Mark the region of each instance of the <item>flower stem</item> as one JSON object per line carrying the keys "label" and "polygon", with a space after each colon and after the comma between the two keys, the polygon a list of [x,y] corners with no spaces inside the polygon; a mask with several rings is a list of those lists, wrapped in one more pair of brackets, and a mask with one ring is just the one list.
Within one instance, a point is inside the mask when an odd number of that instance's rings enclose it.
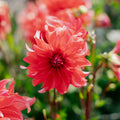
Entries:
{"label": "flower stem", "polygon": [[95,77],[95,63],[94,65],[95,61],[94,62],[95,58],[95,51],[96,39],[96,35],[92,41],[92,71],[93,77],[92,86],[89,91],[89,87],[88,85],[87,91],[87,95],[86,106],[85,119],[85,120],[89,120],[90,118],[90,116],[92,108],[93,95],[94,91]]}
{"label": "flower stem", "polygon": [[48,90],[47,92],[47,96],[50,107],[50,111],[51,117],[52,120],[56,120],[56,113],[57,109],[56,96],[56,90],[54,88],[53,95],[53,99],[51,100],[50,92]]}
{"label": "flower stem", "polygon": [[50,107],[50,111],[51,117],[51,119],[53,115],[52,108],[52,103],[50,97],[50,93],[51,92],[47,91],[47,96]]}
{"label": "flower stem", "polygon": [[95,77],[94,79],[95,74],[94,65],[95,53],[95,43],[93,43],[92,52],[92,68],[93,80],[93,86],[95,83]]}
{"label": "flower stem", "polygon": [[90,98],[89,100],[90,96],[88,95],[90,95],[87,89],[87,96],[86,107],[85,116],[85,120],[89,120],[90,115],[89,108],[89,104]]}
{"label": "flower stem", "polygon": [[53,120],[57,119],[56,118],[56,113],[57,109],[56,102],[56,90],[54,88],[54,90],[53,103],[53,111],[54,109],[53,114]]}
{"label": "flower stem", "polygon": [[84,111],[85,111],[86,107],[85,104],[85,100],[83,94],[83,88],[80,88],[80,96],[79,94],[81,105]]}
{"label": "flower stem", "polygon": [[104,99],[103,98],[107,92],[110,84],[113,82],[109,81],[104,90],[100,99]]}

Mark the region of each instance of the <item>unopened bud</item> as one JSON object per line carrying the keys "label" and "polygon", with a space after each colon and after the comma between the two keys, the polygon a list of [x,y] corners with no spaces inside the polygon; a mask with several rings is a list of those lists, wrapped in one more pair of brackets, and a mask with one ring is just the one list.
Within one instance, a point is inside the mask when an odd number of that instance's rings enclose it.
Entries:
{"label": "unopened bud", "polygon": [[94,30],[93,29],[90,33],[89,31],[88,37],[88,41],[93,42],[91,43],[96,44],[96,35]]}
{"label": "unopened bud", "polygon": [[80,5],[78,9],[81,14],[87,13],[88,12],[88,8],[86,6],[82,5],[81,6]]}
{"label": "unopened bud", "polygon": [[93,88],[93,84],[90,84],[87,89],[88,92],[90,93],[90,92]]}
{"label": "unopened bud", "polygon": [[89,80],[93,80],[93,75],[91,73],[89,76]]}
{"label": "unopened bud", "polygon": [[47,120],[46,111],[44,108],[43,111],[44,120]]}
{"label": "unopened bud", "polygon": [[84,99],[84,97],[82,93],[80,91],[79,96],[81,99]]}
{"label": "unopened bud", "polygon": [[95,26],[98,27],[108,28],[111,27],[111,21],[108,15],[104,13],[100,14],[98,14],[95,19]]}
{"label": "unopened bud", "polygon": [[115,89],[116,87],[117,86],[113,83],[112,82],[109,86],[109,89]]}

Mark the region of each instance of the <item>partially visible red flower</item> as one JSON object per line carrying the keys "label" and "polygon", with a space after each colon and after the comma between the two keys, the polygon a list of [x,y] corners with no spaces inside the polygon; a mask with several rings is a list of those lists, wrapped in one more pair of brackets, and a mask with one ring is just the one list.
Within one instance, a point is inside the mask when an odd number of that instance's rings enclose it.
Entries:
{"label": "partially visible red flower", "polygon": [[8,6],[6,2],[2,0],[0,0],[0,40],[4,40],[6,38],[6,34],[10,33],[11,31],[11,27],[9,15]]}
{"label": "partially visible red flower", "polygon": [[[47,27],[49,27],[50,32],[53,31],[61,30],[57,28],[63,28],[63,26],[68,28],[68,29],[71,33],[83,38],[84,39],[85,39],[88,33],[86,30],[85,32],[85,30],[82,26],[82,24],[80,20],[79,19],[75,19],[71,14],[65,14],[68,16],[66,16],[69,20],[69,22],[63,21],[59,19],[56,17],[51,16],[47,17],[46,21]],[[46,29],[46,24],[45,27]]]}
{"label": "partially visible red flower", "polygon": [[24,10],[20,13],[18,17],[18,21],[23,31],[23,33],[24,37],[28,40],[33,44],[37,44],[36,43],[33,36],[35,35],[36,31],[36,30],[40,30],[44,32],[44,28],[45,18],[47,16],[48,12],[46,7],[45,4],[41,4],[38,6],[35,4],[31,2],[29,2]]}
{"label": "partially visible red flower", "polygon": [[[68,9],[64,10],[62,10],[56,13],[55,16],[62,20],[67,22],[71,22],[71,18],[73,18],[77,20],[79,20],[80,23],[78,24],[81,24],[83,26],[92,24],[91,23],[91,19],[92,19],[94,14],[92,10],[90,11],[88,11],[85,13],[84,14],[74,13],[75,11]],[[74,15],[77,14],[79,15]],[[78,12],[77,10],[76,12]]]}
{"label": "partially visible red flower", "polygon": [[91,20],[93,16],[94,15],[92,10],[89,11],[89,9],[90,9],[92,5],[90,0],[66,0],[68,1],[60,0],[53,0],[51,1],[47,0],[43,0],[43,3],[45,3],[48,9],[50,15],[56,16],[60,19],[64,20],[65,21],[70,21],[68,16],[70,14],[76,18],[76,19],[79,18],[80,18],[81,21],[84,27],[84,25],[89,25]]}
{"label": "partially visible red flower", "polygon": [[111,23],[110,19],[108,15],[104,13],[100,14],[98,14],[95,18],[95,26],[98,27],[108,28],[111,27]]}
{"label": "partially visible red flower", "polygon": [[111,70],[112,69],[116,76],[119,81],[120,81],[120,56],[118,54],[120,51],[120,39],[119,39],[116,44],[116,45],[112,51],[108,54],[108,62],[109,60],[108,65]]}
{"label": "partially visible red flower", "polygon": [[[0,83],[0,120],[23,120],[22,113],[21,115],[21,110],[26,109],[24,108],[28,108],[28,112],[30,112],[30,105],[31,105],[35,102],[35,98],[30,98],[25,96],[21,97],[18,93],[14,93],[14,80],[12,79],[13,80],[7,79],[3,79],[5,80],[1,80]],[[6,84],[11,81],[11,83],[8,89],[6,89]]]}
{"label": "partially visible red flower", "polygon": [[81,87],[86,85],[86,81],[85,77],[88,75],[88,71],[87,73],[82,71],[82,67],[90,65],[90,63],[85,57],[88,51],[87,44],[83,38],[82,37],[82,33],[72,34],[75,33],[71,31],[70,28],[55,18],[52,22],[52,20],[47,20],[45,28],[46,30],[46,34],[47,44],[42,37],[40,32],[38,30],[35,36],[36,44],[33,45],[33,49],[28,51],[27,57],[24,58],[24,62],[25,61],[30,64],[27,68],[29,73],[28,76],[32,78],[33,78],[33,86],[35,86],[41,83],[43,83],[43,89],[38,92],[42,93],[53,88],[56,88],[59,93],[63,94],[67,92],[68,90],[69,85],[71,84],[76,87]]}
{"label": "partially visible red flower", "polygon": [[79,17],[81,21],[83,24],[84,27],[86,25],[91,26],[91,21],[93,18],[94,14],[93,10],[89,10],[89,11],[85,13],[80,15]]}
{"label": "partially visible red flower", "polygon": [[[40,30],[42,32],[44,39],[45,37],[45,31],[44,27],[46,19],[49,16],[55,16],[59,18],[59,19],[67,22],[71,22],[71,18],[78,19],[79,19],[79,22],[82,23],[82,26],[90,24],[90,22],[93,16],[93,11],[90,11],[87,9],[91,8],[91,1],[89,0],[79,0],[75,1],[73,0],[65,1],[65,4],[63,0],[51,0],[53,1],[46,0],[40,1],[42,0],[38,1],[37,0],[36,4],[32,3],[28,3],[26,7],[20,15],[19,14],[18,20],[23,31],[24,37],[28,40],[32,42],[30,43],[36,44],[34,37],[33,37],[36,31],[36,30]],[[78,10],[76,11],[79,12],[79,16],[75,17],[76,12],[72,12],[75,10],[73,10],[74,8]]]}
{"label": "partially visible red flower", "polygon": [[50,14],[54,14],[59,11],[61,10],[68,9],[76,8],[80,6],[80,5],[84,5],[88,8],[91,8],[92,5],[90,0],[65,0],[67,1],[61,0],[42,0],[42,2],[46,4],[46,5],[49,10]]}

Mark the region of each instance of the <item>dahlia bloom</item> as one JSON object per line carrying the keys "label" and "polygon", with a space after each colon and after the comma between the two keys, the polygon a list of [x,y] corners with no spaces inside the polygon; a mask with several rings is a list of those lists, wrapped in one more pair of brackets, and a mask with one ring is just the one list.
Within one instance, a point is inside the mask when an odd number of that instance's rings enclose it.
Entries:
{"label": "dahlia bloom", "polygon": [[120,81],[120,56],[118,54],[120,51],[120,39],[119,39],[116,44],[116,45],[112,51],[107,55],[109,55],[108,59],[109,57],[108,62],[109,60],[108,65],[111,70],[112,69],[118,80]]}
{"label": "dahlia bloom", "polygon": [[83,24],[83,26],[87,26],[85,25],[90,26],[91,26],[91,22],[93,18],[94,14],[93,10],[89,10],[89,11],[85,13],[80,15],[79,17],[80,19]]}
{"label": "dahlia bloom", "polygon": [[72,9],[74,10],[68,9],[64,9],[66,10],[61,10],[57,12],[56,12],[55,16],[62,20],[67,22],[71,22],[71,18],[68,16],[71,16],[75,18],[75,19],[79,19],[82,24],[82,26],[87,26],[85,25],[90,26],[91,25],[91,21],[94,15],[93,11],[91,10],[81,14],[79,11],[79,9]]}
{"label": "dahlia bloom", "polygon": [[47,25],[44,27],[46,28],[46,26],[49,27],[49,31],[51,32],[53,31],[57,31],[61,30],[57,28],[63,28],[64,26],[68,28],[66,29],[71,32],[71,33],[76,35],[77,36],[81,37],[81,38],[85,39],[88,33],[86,30],[85,32],[85,30],[82,26],[82,24],[80,20],[81,19],[76,19],[70,14],[66,17],[69,18],[70,22],[68,22],[60,20],[56,17],[51,16],[47,17],[46,22]]}
{"label": "dahlia bloom", "polygon": [[86,81],[85,77],[90,73],[86,72],[83,72],[82,69],[84,67],[90,65],[90,63],[85,57],[88,52],[88,49],[87,44],[83,38],[82,37],[82,32],[80,33],[74,34],[73,30],[72,30],[67,26],[58,20],[54,18],[53,22],[50,18],[50,20],[47,20],[45,28],[46,32],[46,36],[47,42],[45,42],[40,31],[37,31],[35,36],[34,37],[37,44],[33,44],[33,49],[29,49],[29,51],[24,59],[29,65],[27,68],[29,73],[28,76],[32,78],[33,78],[33,86],[35,86],[41,83],[43,83],[43,89],[38,92],[43,93],[45,93],[44,92],[53,88],[56,88],[59,93],[63,94],[67,92],[68,90],[69,85],[71,84],[75,87],[81,87],[86,85]]}
{"label": "dahlia bloom", "polygon": [[11,27],[9,15],[8,7],[7,3],[1,0],[0,1],[0,40],[4,40],[6,38],[6,34],[10,33],[11,31]]}
{"label": "dahlia bloom", "polygon": [[25,7],[21,13],[20,13],[18,17],[18,21],[20,25],[21,29],[22,27],[23,33],[23,34],[25,38],[26,39],[33,44],[36,44],[36,40],[35,42],[33,35],[34,36],[36,32],[36,30],[40,30],[44,32],[44,27],[45,17],[46,17],[48,13],[47,12],[46,6],[43,4],[41,4],[38,6],[35,4],[31,2],[29,2],[26,7],[26,9]]}
{"label": "dahlia bloom", "polygon": [[[7,79],[3,79],[5,80],[1,80],[0,83],[0,120],[23,120],[23,119],[22,115],[20,111],[26,108],[28,108],[28,112],[30,112],[30,105],[31,105],[35,102],[35,98],[30,98],[25,96],[21,97],[18,93],[14,93],[14,80],[12,79],[13,80]],[[11,83],[8,89],[6,89],[6,84],[11,81]]]}
{"label": "dahlia bloom", "polygon": [[75,0],[77,1],[73,0],[65,0],[67,1],[61,0],[50,0],[52,1],[46,0],[42,0],[43,3],[46,4],[47,8],[48,8],[50,13],[53,14],[51,13],[55,14],[54,13],[59,11],[62,10],[70,8],[76,8],[80,6],[81,5],[83,5],[87,7],[87,8],[91,8],[92,5],[90,0]]}
{"label": "dahlia bloom", "polygon": [[84,25],[89,25],[92,18],[93,18],[93,14],[94,15],[92,10],[88,10],[90,9],[92,5],[90,0],[66,0],[67,1],[61,0],[50,0],[52,1],[47,0],[43,0],[43,3],[46,4],[47,7],[50,15],[57,16],[58,18],[66,21],[67,20],[68,22],[68,18],[64,16],[67,16],[67,14],[71,14],[72,15],[76,18],[80,18],[81,21],[84,27]]}
{"label": "dahlia bloom", "polygon": [[95,18],[95,26],[98,27],[102,27],[107,28],[111,27],[111,22],[109,16],[107,14],[103,13],[104,14],[98,14]]}
{"label": "dahlia bloom", "polygon": [[[45,22],[48,16],[55,16],[62,20],[67,22],[71,22],[71,17],[68,16],[71,16],[75,18],[80,19],[81,22],[83,26],[86,25],[90,24],[90,22],[93,16],[93,11],[90,11],[87,9],[91,8],[91,4],[90,0],[76,0],[78,1],[70,0],[69,1],[67,0],[64,4],[64,1],[62,0],[54,0],[50,1],[46,0],[41,1],[42,0],[38,1],[37,0],[36,4],[29,2],[24,10],[19,14],[18,21],[23,31],[23,32],[25,39],[29,40],[32,44],[36,44],[36,40],[35,42],[33,35],[34,36],[37,30],[40,30],[44,35],[45,38],[45,30],[44,28]],[[74,12],[73,8],[76,8],[79,13],[79,16],[75,17],[76,12]]]}

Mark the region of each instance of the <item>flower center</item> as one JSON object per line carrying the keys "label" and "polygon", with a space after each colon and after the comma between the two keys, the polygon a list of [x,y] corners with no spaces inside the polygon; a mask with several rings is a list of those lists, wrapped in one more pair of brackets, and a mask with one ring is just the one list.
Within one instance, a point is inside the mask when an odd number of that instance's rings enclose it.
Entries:
{"label": "flower center", "polygon": [[58,68],[56,67],[61,67],[63,65],[64,61],[61,55],[59,54],[54,54],[51,60],[51,63],[53,67]]}

